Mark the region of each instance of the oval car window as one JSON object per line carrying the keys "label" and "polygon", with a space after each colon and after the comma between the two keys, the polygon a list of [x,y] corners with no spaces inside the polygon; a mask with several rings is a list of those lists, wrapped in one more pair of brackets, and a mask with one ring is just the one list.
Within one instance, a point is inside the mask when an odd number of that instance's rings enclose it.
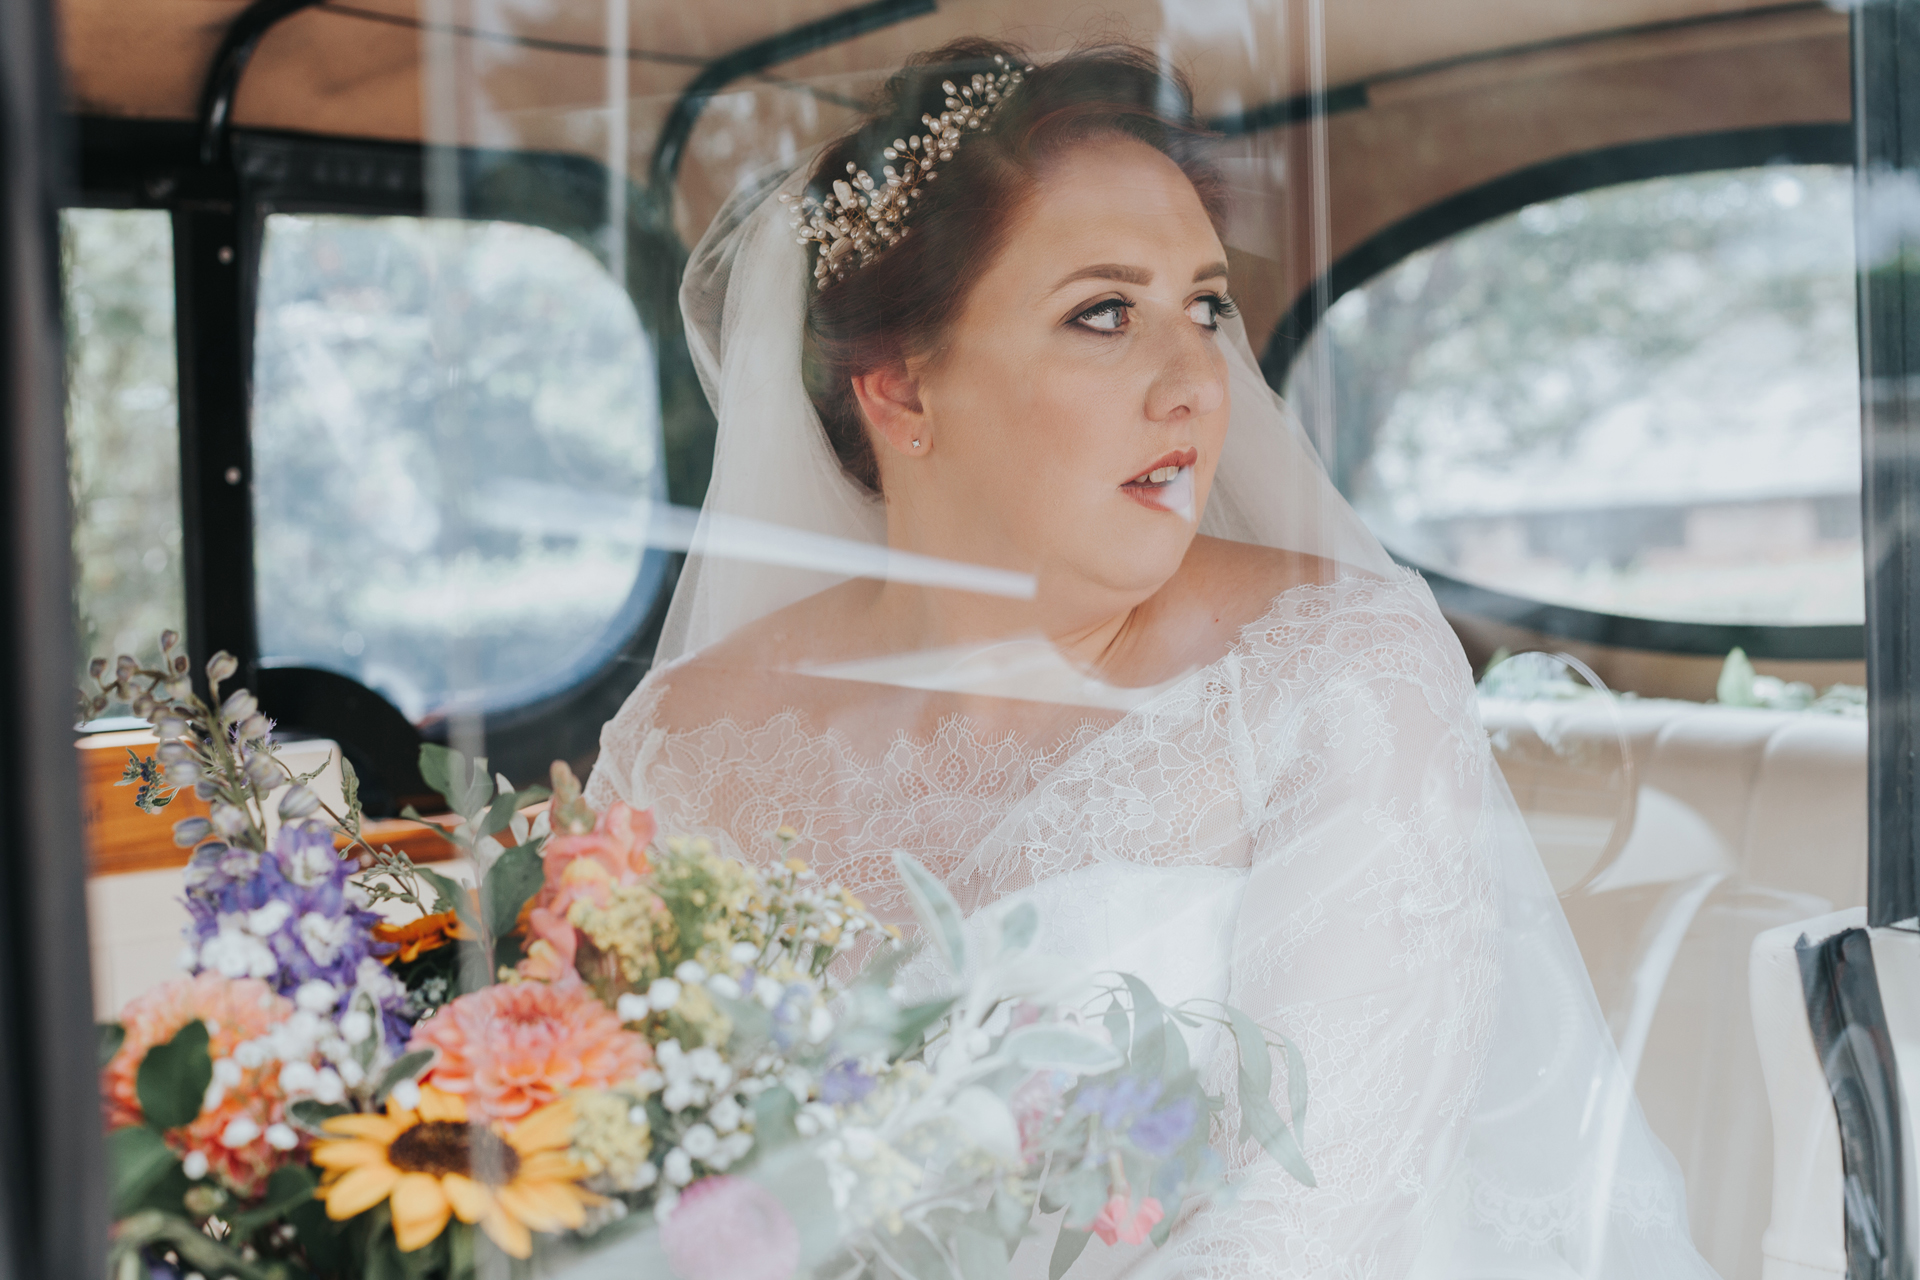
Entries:
{"label": "oval car window", "polygon": [[[629,298],[590,251],[551,230],[511,223],[399,217],[274,214],[268,218],[260,277],[253,422],[259,635],[266,660],[333,668],[379,690],[416,721],[440,709],[519,705],[575,681],[622,641],[646,559],[646,505],[659,491],[660,428],[654,354]],[[458,397],[435,394],[450,367],[460,380]]]}
{"label": "oval car window", "polygon": [[1860,432],[1850,169],[1820,165],[1780,165],[1638,181],[1538,203],[1417,252],[1335,302],[1294,365],[1291,386],[1307,407],[1331,381],[1339,483],[1390,549],[1415,564],[1511,595],[1614,614],[1706,623],[1801,624],[1859,623],[1865,615],[1859,514]]}

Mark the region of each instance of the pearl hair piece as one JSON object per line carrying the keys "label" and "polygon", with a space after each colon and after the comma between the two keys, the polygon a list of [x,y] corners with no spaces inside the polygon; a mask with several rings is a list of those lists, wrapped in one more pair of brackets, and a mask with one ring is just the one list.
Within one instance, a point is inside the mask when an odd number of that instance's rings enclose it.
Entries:
{"label": "pearl hair piece", "polygon": [[996,54],[997,74],[974,74],[968,83],[958,86],[951,80],[942,81],[946,106],[938,118],[923,114],[924,133],[896,140],[882,152],[887,161],[903,161],[898,171],[893,163],[882,166],[883,183],[878,185],[868,172],[848,161],[848,179],[835,179],[825,200],[781,194],[780,202],[795,206],[791,220],[800,244],[819,244],[814,273],[816,288],[824,287],[829,279],[844,280],[850,271],[870,264],[909,233],[906,221],[911,201],[918,198],[922,185],[938,176],[935,164],[949,161],[965,130],[981,130],[994,110],[1033,67],[1014,68]]}

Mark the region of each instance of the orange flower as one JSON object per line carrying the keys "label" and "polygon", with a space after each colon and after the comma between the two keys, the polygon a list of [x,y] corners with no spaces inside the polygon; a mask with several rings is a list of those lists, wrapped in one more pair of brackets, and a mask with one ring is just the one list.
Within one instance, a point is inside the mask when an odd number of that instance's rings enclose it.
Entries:
{"label": "orange flower", "polygon": [[[169,1041],[195,1018],[207,1025],[210,1055],[216,1062],[229,1058],[240,1044],[263,1035],[292,1013],[292,1004],[258,979],[230,979],[209,971],[192,978],[180,978],[151,989],[126,1005],[119,1020],[127,1035],[120,1049],[103,1069],[101,1084],[108,1128],[145,1123],[136,1090],[137,1072],[149,1049]],[[267,1128],[284,1120],[284,1096],[278,1083],[278,1062],[242,1072],[238,1082],[224,1088],[217,1104],[186,1125],[166,1131],[167,1144],[179,1153],[201,1152],[211,1171],[234,1192],[246,1197],[257,1193],[269,1173],[296,1154],[275,1150],[264,1138]],[[251,1122],[254,1138],[230,1148],[219,1139],[237,1119]]]}
{"label": "orange flower", "polygon": [[630,1079],[652,1064],[652,1051],[643,1038],[622,1028],[619,1018],[579,982],[561,985],[513,981],[466,994],[416,1026],[410,1048],[434,1048],[440,1053],[425,1079],[446,1092],[461,1095],[479,1120],[515,1120],[577,1088],[605,1088]]}
{"label": "orange flower", "polygon": [[598,907],[606,907],[610,887],[635,883],[652,870],[645,851],[657,830],[651,811],[635,811],[617,800],[589,832],[577,834],[557,833],[550,837],[543,852],[545,881],[527,910],[527,931],[530,940],[521,973],[548,983],[571,979],[578,940],[567,915],[574,902],[585,900]]}
{"label": "orange flower", "polygon": [[449,911],[425,916],[401,925],[383,923],[375,925],[371,931],[374,942],[393,944],[396,949],[382,959],[387,964],[411,962],[423,954],[440,948],[455,940],[470,940],[476,935],[461,922],[455,912]]}
{"label": "orange flower", "polygon": [[577,1185],[587,1171],[566,1156],[575,1120],[571,1104],[563,1100],[537,1110],[507,1131],[470,1124],[463,1099],[430,1086],[421,1086],[418,1107],[408,1111],[390,1098],[384,1116],[369,1114],[338,1116],[323,1125],[341,1139],[316,1144],[311,1161],[325,1171],[319,1194],[330,1219],[349,1220],[388,1199],[396,1241],[401,1251],[416,1251],[441,1235],[452,1217],[480,1226],[505,1252],[523,1260],[531,1255],[531,1231],[551,1232],[583,1226],[586,1208],[604,1202]]}

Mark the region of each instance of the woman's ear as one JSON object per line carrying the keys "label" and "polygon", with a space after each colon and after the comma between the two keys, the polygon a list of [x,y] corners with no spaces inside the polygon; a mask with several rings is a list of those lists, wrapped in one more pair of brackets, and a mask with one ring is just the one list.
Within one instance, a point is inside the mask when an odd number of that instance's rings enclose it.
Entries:
{"label": "woman's ear", "polygon": [[899,452],[909,456],[923,454],[931,445],[926,413],[921,402],[919,381],[901,364],[893,364],[856,376],[852,381],[853,394],[867,420],[882,441]]}

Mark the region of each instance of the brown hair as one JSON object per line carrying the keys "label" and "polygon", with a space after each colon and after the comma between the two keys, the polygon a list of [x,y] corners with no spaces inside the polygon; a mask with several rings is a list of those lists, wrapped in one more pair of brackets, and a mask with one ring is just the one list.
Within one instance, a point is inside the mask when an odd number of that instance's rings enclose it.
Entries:
{"label": "brown hair", "polygon": [[[939,349],[947,325],[960,314],[971,287],[994,261],[1012,221],[1037,182],[1040,162],[1067,146],[1108,134],[1134,138],[1169,156],[1187,175],[1217,228],[1224,218],[1225,184],[1203,154],[1209,136],[1193,115],[1191,89],[1185,77],[1139,47],[1121,44],[1084,48],[1033,69],[996,109],[982,132],[968,132],[913,203],[908,236],[867,265],[810,293],[806,330],[806,384],[837,458],[850,476],[875,493],[880,487],[877,460],[851,386],[855,376]],[[1018,47],[980,39],[963,39],[914,57],[885,84],[868,119],[824,150],[811,176],[809,191],[823,197],[851,163],[879,177],[883,151],[895,139],[922,132],[921,115],[940,115],[946,95],[941,82],[995,72],[995,55],[1024,68],[1030,56]]]}

